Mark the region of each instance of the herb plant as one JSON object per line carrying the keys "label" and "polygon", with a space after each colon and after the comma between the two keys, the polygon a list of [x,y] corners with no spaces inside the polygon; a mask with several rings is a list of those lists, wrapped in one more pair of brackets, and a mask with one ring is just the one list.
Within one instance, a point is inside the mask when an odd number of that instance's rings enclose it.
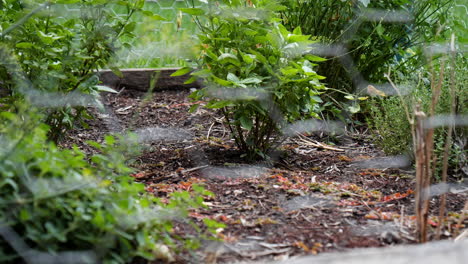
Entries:
{"label": "herb plant", "polygon": [[[421,111],[428,113],[433,101],[430,87],[434,72],[432,72],[426,67],[417,72],[416,76],[404,76],[403,79],[394,80],[399,83],[399,87],[406,87],[411,88],[400,98],[396,96],[391,97],[377,98],[368,101],[369,116],[368,123],[373,132],[373,137],[376,145],[384,150],[388,154],[394,155],[401,154],[407,154],[411,155],[413,151],[412,146],[411,126],[405,113],[405,107],[411,109],[417,104],[421,104]],[[456,115],[461,116],[465,116],[467,112],[468,93],[466,87],[468,80],[465,73],[468,67],[468,60],[462,54],[458,54],[454,62],[455,68],[447,68],[446,71],[453,71],[453,81],[448,73],[440,82],[441,86],[440,99],[435,108],[435,115],[442,115],[444,119],[450,114],[452,97],[450,89],[454,89],[455,100],[454,110]],[[448,164],[454,178],[461,178],[462,170],[466,165],[466,135],[468,131],[467,127],[460,126],[454,128],[454,132],[452,136],[452,143],[449,150],[449,157]],[[437,159],[437,167],[440,168],[444,151],[444,145],[448,128],[445,126],[435,128],[434,137],[435,144],[434,149]],[[440,62],[434,59],[433,65],[440,69]],[[435,176],[439,178],[439,171],[437,171]],[[439,58],[440,61],[445,58]]]}

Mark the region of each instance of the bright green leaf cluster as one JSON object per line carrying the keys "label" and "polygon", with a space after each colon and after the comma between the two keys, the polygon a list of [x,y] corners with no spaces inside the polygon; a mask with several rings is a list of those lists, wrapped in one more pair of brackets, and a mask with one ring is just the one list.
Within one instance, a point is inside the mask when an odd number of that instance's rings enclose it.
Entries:
{"label": "bright green leaf cluster", "polygon": [[[315,72],[316,63],[325,60],[310,53],[309,45],[313,43],[308,35],[303,35],[301,29],[297,27],[292,33],[279,23],[276,11],[285,9],[274,1],[251,1],[251,5],[243,1],[223,1],[224,5],[209,1],[204,10],[181,10],[197,16],[202,33],[199,37],[201,45],[200,69],[191,74],[196,77],[206,79],[207,87],[192,94],[193,99],[198,100],[205,97],[209,99],[207,107],[221,109],[238,147],[251,159],[264,156],[275,146],[272,137],[278,136],[278,131],[288,122],[303,118],[317,117],[318,102],[317,97],[325,87],[319,81],[325,78]],[[278,112],[282,115],[272,116],[273,112]]]}
{"label": "bright green leaf cluster", "polygon": [[[450,38],[449,32],[456,32],[458,43],[466,43],[466,25],[467,7],[463,0],[421,0],[417,1],[399,0],[373,1],[368,0],[350,1],[340,1],[318,0],[313,1],[281,0],[283,4],[289,7],[281,12],[281,17],[285,26],[290,30],[300,26],[305,34],[309,34],[323,45],[341,45],[346,47],[346,51],[328,55],[328,60],[320,65],[317,69],[318,73],[327,77],[326,86],[332,89],[321,99],[325,100],[323,115],[331,119],[340,118],[345,122],[349,113],[366,112],[361,101],[354,101],[351,106],[345,97],[350,94],[361,95],[362,81],[374,83],[387,83],[385,75],[388,71],[389,67],[398,69],[402,74],[411,75],[427,61],[422,49],[429,43],[439,41],[447,42]],[[370,12],[380,13],[382,17],[377,19],[371,19],[366,15]],[[346,56],[353,64],[343,63]]]}
{"label": "bright green leaf cluster", "polygon": [[[83,257],[79,252],[91,252],[96,258],[94,263],[130,263],[133,258],[138,257],[153,259],[159,256],[157,250],[163,245],[173,252],[185,249],[191,249],[198,244],[199,238],[187,235],[182,237],[173,235],[173,221],[178,219],[186,221],[189,209],[203,206],[203,196],[213,195],[200,186],[193,186],[193,192],[179,192],[173,193],[167,204],[146,193],[143,184],[135,182],[129,175],[132,170],[126,164],[126,160],[135,155],[135,138],[106,136],[103,144],[92,142],[88,143],[99,150],[99,154],[88,157],[76,147],[70,150],[62,150],[46,140],[48,127],[37,122],[37,118],[30,110],[26,111],[20,105],[21,115],[5,112],[0,112],[0,228],[9,228],[33,250],[52,257],[65,251],[76,252],[76,258]],[[17,252],[13,249],[11,237],[0,237],[0,263],[18,263],[24,261],[19,255],[26,252]],[[75,259],[79,263],[89,263],[84,259]]]}
{"label": "bright green leaf cluster", "polygon": [[[121,74],[116,68],[108,64],[118,49],[130,46],[122,39],[130,39],[136,36],[132,33],[137,23],[131,19],[138,12],[156,19],[163,19],[149,11],[142,11],[145,0],[118,1],[86,0],[40,1],[36,0],[28,1],[2,0],[0,4],[0,82],[2,88],[8,90],[14,100],[29,98],[31,94],[44,94],[51,93],[56,96],[72,93],[76,95],[84,95],[95,100],[88,104],[100,105],[98,100],[99,92],[111,92],[98,86],[97,70],[104,68],[111,68],[117,75]],[[85,120],[90,118],[83,102],[82,106],[61,105],[48,109],[45,122],[51,127],[50,137],[55,140],[68,128],[72,127],[78,123],[86,127]]]}

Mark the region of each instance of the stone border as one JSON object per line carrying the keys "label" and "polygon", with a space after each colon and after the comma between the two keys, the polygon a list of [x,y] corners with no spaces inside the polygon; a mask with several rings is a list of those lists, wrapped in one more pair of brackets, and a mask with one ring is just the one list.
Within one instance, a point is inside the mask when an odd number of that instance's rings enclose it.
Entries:
{"label": "stone border", "polygon": [[112,70],[101,70],[99,73],[99,78],[103,85],[119,90],[123,88],[141,91],[148,91],[150,88],[150,84],[153,78],[158,78],[153,88],[155,90],[176,89],[185,88],[183,89],[196,88],[200,88],[202,85],[201,81],[197,81],[191,84],[183,84],[190,78],[190,74],[174,77],[169,76],[180,68],[133,68],[131,69],[121,69],[123,76],[122,78],[113,73]]}
{"label": "stone border", "polygon": [[380,248],[363,248],[351,250],[347,252],[337,253],[325,253],[315,256],[296,257],[285,261],[269,262],[276,264],[307,264],[311,263],[316,264],[440,264],[444,263],[457,264],[463,264],[468,263],[468,239],[457,242],[449,240],[432,242],[424,244],[391,246]]}

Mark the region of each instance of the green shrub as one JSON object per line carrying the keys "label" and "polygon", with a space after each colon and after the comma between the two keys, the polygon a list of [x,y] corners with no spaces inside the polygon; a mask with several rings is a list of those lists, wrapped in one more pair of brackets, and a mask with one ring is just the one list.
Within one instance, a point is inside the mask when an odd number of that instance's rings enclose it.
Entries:
{"label": "green shrub", "polygon": [[411,127],[408,121],[402,105],[401,100],[397,97],[390,97],[392,98],[380,99],[374,99],[370,103],[370,118],[368,121],[369,125],[373,128],[374,140],[378,146],[384,150],[388,154],[394,155],[406,153],[411,153],[412,146]]}
{"label": "green shrub", "polygon": [[[38,259],[39,253],[60,258],[60,253],[68,251],[77,253],[74,260],[77,264],[94,260],[98,263],[129,263],[135,256],[150,259],[157,257],[171,258],[170,253],[192,248],[197,245],[198,238],[188,236],[178,237],[172,231],[173,222],[178,220],[185,221],[189,209],[202,206],[202,195],[212,195],[199,186],[194,186],[194,193],[182,192],[174,193],[167,204],[150,195],[145,194],[144,184],[135,183],[129,174],[132,170],[123,163],[129,155],[126,151],[129,147],[125,140],[118,140],[111,136],[106,136],[104,145],[91,143],[101,151],[90,158],[91,163],[87,162],[85,155],[76,147],[69,150],[58,149],[54,144],[46,141],[48,130],[47,126],[37,122],[33,114],[29,112],[18,115],[7,112],[0,112],[0,263],[19,263],[21,254],[29,264]],[[34,253],[18,246],[18,241],[5,235],[6,228],[13,230]]]}
{"label": "green shrub", "polygon": [[[320,61],[324,59],[311,55],[304,55],[311,43],[308,35],[303,35],[300,28],[290,32],[277,22],[276,12],[284,8],[273,1],[224,1],[220,4],[216,1],[209,1],[205,9],[195,8],[181,10],[195,16],[200,28],[201,56],[199,69],[191,75],[206,79],[207,87],[190,95],[195,101],[207,96],[208,100],[206,107],[220,109],[225,117],[225,122],[229,126],[238,148],[244,152],[248,159],[265,158],[268,152],[276,147],[272,137],[289,122],[303,118],[317,117],[320,100],[319,95],[325,87],[319,81],[324,78],[315,72],[313,61]],[[179,74],[189,71],[189,69],[183,69]]]}
{"label": "green shrub", "polygon": [[[84,106],[100,104],[96,99],[99,91],[96,71],[104,67],[114,68],[107,64],[118,49],[129,44],[120,41],[123,37],[130,39],[135,36],[132,33],[136,23],[130,19],[137,12],[142,11],[145,0],[119,1],[81,0],[41,1],[33,0],[29,1],[1,0],[0,5],[0,34],[1,52],[0,57],[7,59],[0,61],[0,86],[9,90],[11,95],[17,99],[25,96],[32,99],[38,105],[53,106],[44,110],[46,123],[50,126],[50,138],[57,139],[64,130],[73,126],[79,122],[86,127],[84,121],[90,117]],[[71,95],[76,96],[65,102],[63,95]],[[152,16],[151,12],[147,11],[142,13]],[[118,14],[113,10],[117,8],[121,10]]]}
{"label": "green shrub", "polygon": [[[383,98],[373,99],[368,102],[368,107],[370,114],[368,121],[370,126],[373,130],[374,138],[374,142],[388,154],[413,154],[412,144],[411,127],[405,112],[405,105],[411,112],[417,103],[421,104],[422,111],[429,114],[429,108],[432,101],[432,94],[430,86],[430,76],[429,69],[416,74],[420,76],[406,77],[400,81],[399,87],[406,87],[412,90],[401,99],[396,96]],[[468,81],[465,73],[468,66],[468,59],[460,54],[456,58],[455,81],[455,114],[460,115],[464,115],[468,114],[468,92],[466,88]],[[468,132],[466,127],[457,127],[453,136],[449,159],[449,166],[456,174],[461,174],[461,169],[466,162],[465,158],[467,153],[466,146],[466,136]],[[435,110],[435,115],[448,115],[451,111],[450,78],[450,74],[446,73],[444,78],[439,101]],[[435,156],[438,157],[438,162],[441,162],[447,131],[447,127],[440,127],[435,130],[434,140]],[[447,66],[446,72],[451,71],[450,66]],[[433,67],[440,67],[440,65],[436,65]]]}
{"label": "green shrub", "polygon": [[[334,102],[335,106],[328,109],[328,114],[335,117],[338,109],[343,109],[342,103],[336,109],[336,102],[344,101],[346,93],[363,93],[357,90],[356,84],[363,85],[365,81],[373,83],[387,83],[385,75],[389,66],[396,67],[404,75],[409,74],[423,64],[425,60],[422,55],[422,44],[433,41],[438,34],[439,28],[447,22],[447,9],[451,6],[452,0],[442,0],[402,1],[398,0],[386,1],[373,1],[359,0],[355,1],[305,0],[284,0],[283,3],[289,7],[281,12],[284,25],[289,29],[300,26],[305,34],[310,34],[322,44],[327,45],[340,44],[344,45],[355,69],[351,69],[349,63],[344,67],[343,55],[337,56],[330,55],[330,59],[319,65],[317,72],[322,75],[327,77],[326,86],[337,90],[326,94],[323,98],[328,102]],[[393,11],[400,11],[405,12],[412,18],[410,22],[403,22],[369,21],[364,16],[366,7],[382,11],[391,20],[395,18]],[[357,74],[361,75],[363,80],[357,79]]]}

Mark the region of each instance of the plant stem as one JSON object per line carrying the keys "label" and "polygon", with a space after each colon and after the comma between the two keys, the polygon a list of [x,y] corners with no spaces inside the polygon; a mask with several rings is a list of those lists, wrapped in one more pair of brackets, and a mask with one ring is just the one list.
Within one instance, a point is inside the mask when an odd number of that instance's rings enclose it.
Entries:
{"label": "plant stem", "polygon": [[[452,59],[451,61],[450,84],[451,107],[450,112],[452,117],[454,117],[456,109],[456,89],[455,85],[456,55],[456,51],[454,46],[455,40],[455,36],[456,35],[452,34],[451,41],[451,55]],[[446,184],[447,180],[448,162],[449,155],[452,138],[453,124],[448,125],[448,130],[444,148],[443,163],[441,184]],[[439,208],[439,225],[437,226],[436,237],[439,240],[441,236],[441,232],[444,221],[446,202],[447,197],[446,193],[443,193],[440,201]]]}

